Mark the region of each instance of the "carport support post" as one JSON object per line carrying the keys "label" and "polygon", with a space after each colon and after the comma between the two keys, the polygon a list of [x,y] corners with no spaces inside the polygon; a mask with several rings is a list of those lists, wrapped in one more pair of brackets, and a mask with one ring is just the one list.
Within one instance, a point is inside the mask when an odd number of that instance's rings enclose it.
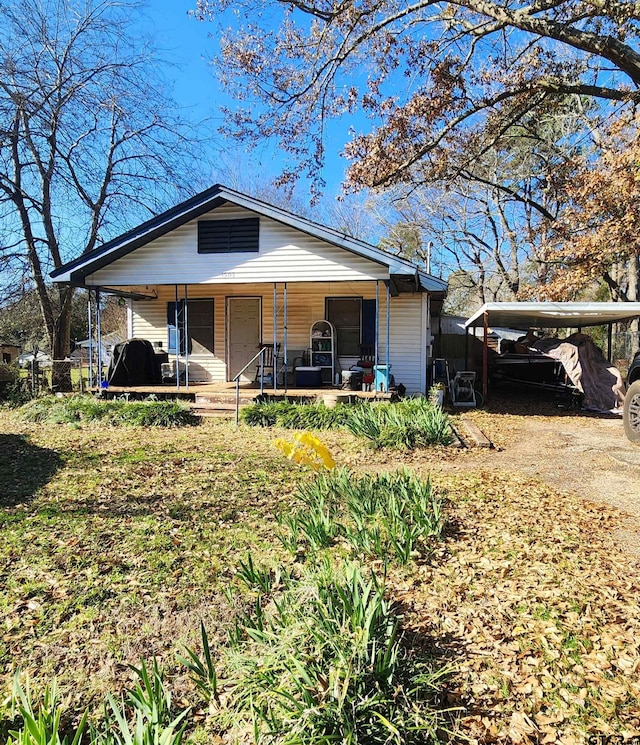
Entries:
{"label": "carport support post", "polygon": [[385,392],[389,392],[390,370],[390,310],[391,288],[391,282],[390,279],[387,283],[386,304],[386,364],[385,387]]}
{"label": "carport support post", "polygon": [[613,324],[611,321],[608,325],[608,331],[607,358],[610,363],[612,360],[612,328]]}
{"label": "carport support post", "polygon": [[465,327],[465,370],[470,370],[469,366],[470,362],[469,357],[469,327]]}
{"label": "carport support post", "polygon": [[483,381],[482,384],[482,390],[483,396],[486,402],[488,395],[488,312],[483,313],[483,341],[482,370]]}
{"label": "carport support post", "polygon": [[[378,353],[379,355],[379,280],[376,280],[376,294],[375,317],[375,337],[374,344],[375,342],[374,357],[374,366],[379,365]],[[375,368],[374,370],[374,381],[375,379]],[[374,385],[375,388],[375,382]]]}

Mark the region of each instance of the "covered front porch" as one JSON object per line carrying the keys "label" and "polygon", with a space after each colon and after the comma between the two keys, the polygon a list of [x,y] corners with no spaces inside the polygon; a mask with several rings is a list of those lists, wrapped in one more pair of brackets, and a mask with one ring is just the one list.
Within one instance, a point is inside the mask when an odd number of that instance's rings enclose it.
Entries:
{"label": "covered front porch", "polygon": [[[410,392],[424,391],[430,338],[429,295],[423,292],[402,292],[390,280],[363,281],[140,286],[134,287],[100,287],[89,290],[89,314],[95,346],[94,358],[101,354],[100,301],[106,292],[120,295],[127,306],[127,337],[149,341],[163,370],[162,380],[149,381],[165,392],[168,382],[177,390],[232,384],[267,388],[275,395],[303,388],[319,391],[334,386],[340,388],[353,367],[368,366],[360,383],[379,392],[388,393],[392,376]],[[94,385],[111,384],[103,360],[95,361]]]}

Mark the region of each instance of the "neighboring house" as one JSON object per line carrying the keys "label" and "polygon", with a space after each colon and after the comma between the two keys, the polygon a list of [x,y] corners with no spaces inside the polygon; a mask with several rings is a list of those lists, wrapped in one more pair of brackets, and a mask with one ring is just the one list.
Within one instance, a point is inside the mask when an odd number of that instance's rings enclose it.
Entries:
{"label": "neighboring house", "polygon": [[[40,367],[45,368],[51,366],[51,359],[50,355],[44,352],[37,352],[35,359]],[[34,362],[34,354],[25,352],[18,356],[18,363],[20,367],[28,367]]]}
{"label": "neighboring house", "polygon": [[[346,369],[358,360],[364,350],[377,350],[379,364],[390,363],[397,382],[405,385],[409,392],[426,390],[432,307],[439,308],[446,292],[446,283],[421,271],[418,265],[256,199],[217,185],[56,270],[51,276],[56,282],[115,291],[128,298],[128,336],[147,339],[173,357],[188,358],[190,382],[232,380],[255,354],[261,343],[280,343],[282,356],[310,348],[310,329],[317,320],[327,319],[337,328],[337,369]],[[252,368],[248,369],[245,378],[252,379]]]}
{"label": "neighboring house", "polygon": [[16,362],[20,354],[21,350],[19,347],[10,344],[0,343],[0,363],[7,364],[11,364]]}
{"label": "neighboring house", "polygon": [[[101,359],[103,364],[107,366],[110,362],[114,346],[124,341],[123,335],[116,331],[108,334],[102,334],[100,339],[101,345]],[[93,348],[94,357],[97,357],[97,343],[94,339],[93,343],[88,339],[75,342],[75,349],[70,355],[71,360],[80,360],[83,364],[87,364],[89,360],[89,350]]]}

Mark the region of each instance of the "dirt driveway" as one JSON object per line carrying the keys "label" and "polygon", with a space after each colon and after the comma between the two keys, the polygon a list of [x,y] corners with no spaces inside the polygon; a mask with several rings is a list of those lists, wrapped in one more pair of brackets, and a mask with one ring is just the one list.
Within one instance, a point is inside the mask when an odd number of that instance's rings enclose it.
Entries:
{"label": "dirt driveway", "polygon": [[462,417],[468,417],[491,439],[496,448],[491,450],[472,448],[450,465],[452,469],[476,467],[507,471],[512,470],[539,478],[561,491],[571,491],[588,500],[610,504],[626,515],[625,529],[619,537],[625,550],[640,556],[640,445],[631,444],[625,437],[621,417],[596,416],[562,410],[553,402],[540,403],[525,398],[524,402],[507,400],[487,411],[467,411]]}

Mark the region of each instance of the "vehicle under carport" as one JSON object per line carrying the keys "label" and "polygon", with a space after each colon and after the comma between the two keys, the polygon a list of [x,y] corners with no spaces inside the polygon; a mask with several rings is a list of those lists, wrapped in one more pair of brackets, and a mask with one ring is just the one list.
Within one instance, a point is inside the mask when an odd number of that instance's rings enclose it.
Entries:
{"label": "vehicle under carport", "polygon": [[[608,326],[607,360],[611,361],[612,335],[613,324],[624,322],[640,318],[640,303],[609,302],[605,303],[592,302],[588,303],[532,302],[505,302],[503,303],[487,303],[468,319],[465,325],[468,336],[470,330],[482,329],[483,340],[481,374],[483,396],[487,398],[489,394],[489,347],[488,343],[489,329],[493,327],[506,327],[527,330],[531,329],[564,328],[581,330],[585,328],[597,326]],[[630,440],[640,441],[640,379],[631,385],[625,397],[624,414],[625,430]]]}

